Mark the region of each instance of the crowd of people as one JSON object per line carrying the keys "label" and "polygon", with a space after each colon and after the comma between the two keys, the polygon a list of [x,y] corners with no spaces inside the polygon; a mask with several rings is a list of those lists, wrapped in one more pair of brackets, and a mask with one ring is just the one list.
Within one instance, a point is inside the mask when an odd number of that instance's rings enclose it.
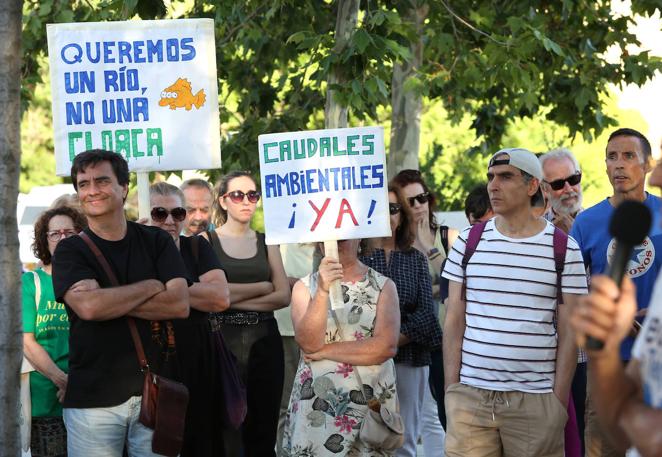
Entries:
{"label": "crowd of people", "polygon": [[[419,170],[401,170],[388,182],[390,237],[339,241],[337,257],[325,254],[322,244],[271,246],[251,225],[261,194],[253,175],[242,171],[230,172],[213,185],[202,179],[186,180],[179,188],[163,181],[149,186],[150,216],[135,222],[126,219],[124,208],[129,182],[128,165],[121,155],[99,149],[75,156],[71,173],[75,198],[60,199],[36,221],[33,250],[41,265],[23,276],[23,331],[31,410],[27,423],[31,456],[152,456],[152,431],[139,419],[143,377],[127,317],[134,321],[151,371],[183,383],[189,391],[181,456],[415,456],[420,442],[427,456],[469,457],[506,456],[623,456],[630,445],[642,456],[661,456],[662,356],[662,286],[656,287],[662,244],[662,200],[645,191],[645,176],[652,170],[651,185],[662,187],[662,166],[652,167],[649,140],[633,129],[618,129],[610,135],[604,156],[613,194],[591,208],[582,208],[581,167],[569,149],[555,149],[539,156],[521,147],[494,152],[485,171],[487,182],[471,190],[465,202],[468,227],[458,233],[435,220],[436,197]],[[614,209],[625,200],[637,200],[647,206],[656,219],[644,243],[634,249],[622,290],[604,275],[616,246],[607,228]],[[397,448],[370,442],[363,427],[372,413],[398,411],[404,430]],[[227,351],[245,392],[245,416],[241,425],[227,419],[236,403],[227,399],[223,353]],[[588,336],[604,341],[604,349],[585,352],[581,347]],[[330,289],[339,281],[342,303],[330,306]],[[113,274],[106,272],[99,257],[105,258]]]}

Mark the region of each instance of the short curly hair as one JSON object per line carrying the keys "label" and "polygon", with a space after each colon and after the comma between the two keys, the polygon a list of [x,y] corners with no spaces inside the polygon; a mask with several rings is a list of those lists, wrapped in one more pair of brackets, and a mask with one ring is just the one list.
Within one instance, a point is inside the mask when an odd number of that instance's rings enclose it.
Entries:
{"label": "short curly hair", "polygon": [[69,206],[58,206],[44,211],[38,218],[34,226],[34,241],[32,245],[32,250],[35,256],[45,265],[51,264],[51,254],[48,248],[48,244],[47,235],[49,223],[52,218],[59,215],[68,217],[73,221],[74,229],[79,232],[88,226],[86,219],[81,212],[76,209]]}

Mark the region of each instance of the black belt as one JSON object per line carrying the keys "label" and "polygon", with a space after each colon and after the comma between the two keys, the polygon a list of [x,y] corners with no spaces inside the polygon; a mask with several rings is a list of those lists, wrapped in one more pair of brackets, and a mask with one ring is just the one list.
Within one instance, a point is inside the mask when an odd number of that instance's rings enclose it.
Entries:
{"label": "black belt", "polygon": [[218,324],[243,325],[255,325],[262,321],[274,319],[274,315],[273,312],[256,312],[248,311],[246,312],[231,312],[217,313],[210,316],[210,320],[213,330],[215,330]]}

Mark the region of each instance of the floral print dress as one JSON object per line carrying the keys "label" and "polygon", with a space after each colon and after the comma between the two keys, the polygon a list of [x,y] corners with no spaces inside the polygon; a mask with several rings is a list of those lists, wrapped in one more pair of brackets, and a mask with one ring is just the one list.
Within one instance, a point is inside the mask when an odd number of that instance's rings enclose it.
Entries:
{"label": "floral print dress", "polygon": [[[357,367],[329,360],[306,362],[301,358],[298,367],[290,400],[283,443],[286,454],[292,457],[351,456],[380,456],[391,455],[382,451],[370,449],[359,439],[358,434],[368,407],[354,372]],[[344,308],[336,311],[346,341],[355,341],[372,337],[374,329],[378,296],[388,278],[369,268],[363,279],[354,283],[342,283]],[[358,367],[367,395],[373,396],[392,410],[396,409],[397,400],[394,363],[390,359],[380,365]],[[333,317],[330,311],[328,315],[325,343],[342,341]],[[316,290],[318,274],[314,273],[302,280],[313,296]]]}

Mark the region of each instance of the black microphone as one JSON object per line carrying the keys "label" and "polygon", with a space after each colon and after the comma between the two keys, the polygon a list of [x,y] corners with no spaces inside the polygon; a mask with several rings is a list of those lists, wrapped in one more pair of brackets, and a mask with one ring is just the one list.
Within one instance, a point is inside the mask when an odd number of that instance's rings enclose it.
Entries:
{"label": "black microphone", "polygon": [[[642,243],[650,230],[652,219],[650,211],[643,203],[626,199],[616,208],[610,221],[609,232],[615,239],[615,249],[611,261],[605,272],[620,288],[634,247]],[[592,350],[600,350],[605,346],[603,342],[588,335],[586,348]]]}

